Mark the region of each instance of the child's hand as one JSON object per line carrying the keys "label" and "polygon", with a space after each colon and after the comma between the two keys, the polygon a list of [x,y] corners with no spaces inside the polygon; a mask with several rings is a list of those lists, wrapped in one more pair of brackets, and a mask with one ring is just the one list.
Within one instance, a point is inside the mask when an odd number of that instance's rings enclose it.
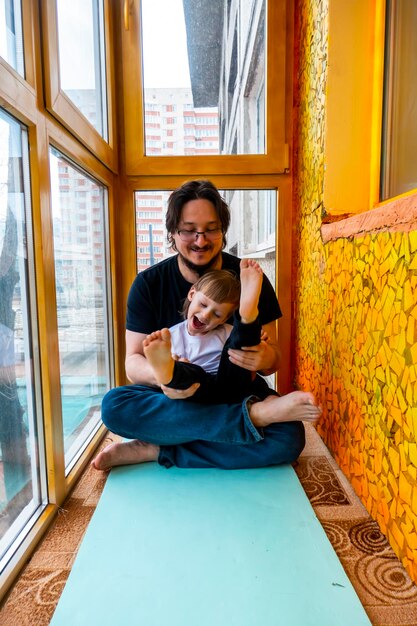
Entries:
{"label": "child's hand", "polygon": [[171,355],[174,361],[182,362],[187,363],[191,362],[186,358],[176,354],[173,354]]}
{"label": "child's hand", "polygon": [[177,390],[167,387],[164,385],[160,386],[163,392],[168,398],[176,400],[186,399],[190,397],[195,394],[201,383],[195,383],[188,388],[181,390]]}
{"label": "child's hand", "polygon": [[266,331],[262,329],[261,337],[261,341],[269,342],[269,337]]}

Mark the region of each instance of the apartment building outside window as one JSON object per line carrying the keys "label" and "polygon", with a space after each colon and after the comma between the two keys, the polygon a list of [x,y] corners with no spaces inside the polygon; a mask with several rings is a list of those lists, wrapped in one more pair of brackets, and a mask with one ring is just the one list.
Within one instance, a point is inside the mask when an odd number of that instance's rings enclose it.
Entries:
{"label": "apartment building outside window", "polygon": [[[64,436],[65,459],[67,468],[91,434],[100,424],[100,408],[103,395],[110,388],[109,341],[106,318],[107,289],[105,263],[106,258],[105,231],[106,190],[80,170],[69,163],[61,153],[52,147],[50,152],[52,197],[53,201],[54,258],[57,289],[58,330],[60,360],[61,396]],[[69,179],[69,193],[63,196],[60,189],[59,164],[66,163]],[[81,184],[86,187],[86,197],[79,201],[75,193]],[[81,218],[85,225],[79,226]]]}

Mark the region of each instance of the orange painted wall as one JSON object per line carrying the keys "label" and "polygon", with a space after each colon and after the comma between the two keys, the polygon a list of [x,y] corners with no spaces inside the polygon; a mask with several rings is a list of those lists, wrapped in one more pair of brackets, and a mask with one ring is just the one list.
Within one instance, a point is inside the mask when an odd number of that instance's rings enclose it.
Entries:
{"label": "orange painted wall", "polygon": [[359,237],[343,238],[324,244],[321,235],[324,177],[324,144],[325,140],[327,31],[328,0],[298,0],[295,4],[295,25],[297,45],[295,115],[295,147],[294,236],[297,252],[294,262],[295,301],[294,376],[296,386],[314,392],[324,411],[317,428],[370,513],[377,521],[413,579],[417,582],[417,289],[417,229],[406,232],[385,230],[376,234],[366,233]]}

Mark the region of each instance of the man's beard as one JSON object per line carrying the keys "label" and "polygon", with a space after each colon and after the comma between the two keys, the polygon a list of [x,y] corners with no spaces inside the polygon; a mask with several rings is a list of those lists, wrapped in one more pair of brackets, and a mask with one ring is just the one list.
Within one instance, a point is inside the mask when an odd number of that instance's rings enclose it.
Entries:
{"label": "man's beard", "polygon": [[210,262],[203,265],[198,265],[192,262],[179,252],[178,254],[185,266],[190,270],[194,272],[200,277],[209,270],[213,267],[221,255],[221,250]]}

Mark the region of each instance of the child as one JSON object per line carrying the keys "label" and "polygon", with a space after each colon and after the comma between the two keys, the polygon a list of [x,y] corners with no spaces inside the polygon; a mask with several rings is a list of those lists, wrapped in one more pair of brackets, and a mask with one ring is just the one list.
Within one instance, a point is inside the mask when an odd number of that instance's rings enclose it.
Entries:
{"label": "child", "polygon": [[[224,270],[214,270],[203,275],[190,289],[184,308],[185,320],[170,329],[165,328],[154,332],[147,336],[143,343],[144,354],[152,367],[156,379],[159,384],[175,389],[185,389],[197,381],[200,386],[192,397],[193,401],[215,403],[240,401],[252,394],[263,398],[275,393],[260,376],[231,363],[228,356],[228,349],[260,344],[262,330],[258,315],[258,302],[264,274],[258,263],[244,258],[240,264],[240,281],[232,274]],[[233,327],[225,321],[234,313]]]}

